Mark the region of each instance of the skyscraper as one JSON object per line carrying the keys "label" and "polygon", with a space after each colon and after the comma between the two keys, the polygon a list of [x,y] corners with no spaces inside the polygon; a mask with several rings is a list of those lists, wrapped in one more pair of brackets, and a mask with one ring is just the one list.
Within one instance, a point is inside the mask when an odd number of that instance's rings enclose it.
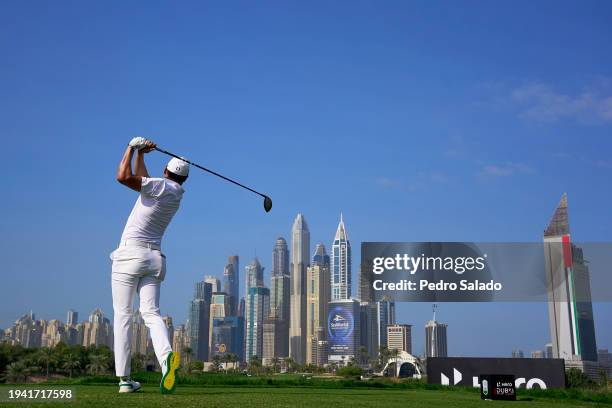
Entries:
{"label": "skyscraper", "polygon": [[228,316],[230,311],[229,296],[221,291],[217,293],[213,293],[210,307],[209,330],[209,350],[212,350],[213,340],[213,324],[215,318],[222,318]]}
{"label": "skyscraper", "polygon": [[133,316],[132,323],[131,346],[131,352],[134,356],[136,354],[147,355],[147,344],[149,336],[149,330],[146,326],[144,320],[141,315],[139,311],[136,311]]}
{"label": "skyscraper", "polygon": [[257,257],[255,257],[245,268],[245,294],[247,297],[250,292],[250,288],[257,287],[264,287],[263,275],[264,267],[262,267]]}
{"label": "skyscraper", "polygon": [[271,309],[270,313],[270,317],[274,317],[288,321],[290,309],[290,288],[289,261],[288,262],[289,253],[285,239],[280,236],[276,242],[272,254],[271,294],[270,305]]}
{"label": "skyscraper", "polygon": [[230,315],[238,315],[238,307],[240,299],[239,290],[239,259],[238,255],[228,256],[228,262],[224,269],[223,291],[229,296],[230,308]]}
{"label": "skyscraper", "polygon": [[351,299],[351,245],[345,227],[341,213],[339,225],[337,229],[332,247],[331,268],[331,292],[332,300]]}
{"label": "skyscraper", "polygon": [[377,329],[378,339],[378,344],[382,346],[382,345],[386,345],[388,341],[387,336],[388,332],[387,327],[388,325],[392,325],[396,323],[395,310],[395,303],[392,301],[384,298],[379,302],[377,302],[377,315],[378,325]]}
{"label": "skyscraper", "polygon": [[76,326],[76,325],[78,322],[78,312],[72,309],[69,309],[67,313],[67,317],[66,322],[69,326]]}
{"label": "skyscraper", "polygon": [[287,336],[288,332],[288,321],[282,320],[276,317],[270,317],[264,320],[263,339],[263,346],[262,363],[265,365],[270,365],[274,358],[284,358],[288,356],[288,340]]}
{"label": "skyscraper", "polygon": [[425,353],[426,357],[448,357],[447,340],[447,324],[440,323],[435,320],[435,314],[434,319],[429,321],[425,326],[426,332]]}
{"label": "skyscraper", "polygon": [[242,317],[238,316],[228,316],[221,318],[215,318],[213,321],[212,337],[211,358],[217,355],[221,357],[228,354],[233,354],[237,356],[239,361],[244,361],[244,332],[244,321]]}
{"label": "skyscraper", "polygon": [[212,293],[219,292],[223,291],[222,290],[221,284],[220,280],[216,277],[214,276],[208,275],[204,277],[204,282],[210,283],[211,285],[211,289]]}
{"label": "skyscraper", "polygon": [[591,298],[589,270],[583,257],[582,249],[571,243],[567,204],[567,194],[563,195],[544,234],[544,244],[546,276],[548,289],[548,305],[551,340],[554,358],[562,358],[566,360],[566,367],[569,361],[582,361],[597,362],[597,352]]}
{"label": "skyscraper", "polygon": [[[361,330],[360,345],[362,347],[369,358],[374,358],[378,356],[379,349],[380,345],[379,340],[378,307],[378,302],[360,302],[360,313],[359,317]],[[366,364],[365,357],[362,352],[359,352],[360,364]]]}
{"label": "skyscraper", "polygon": [[269,314],[269,297],[270,293],[268,288],[262,287],[250,287],[245,304],[246,324],[245,343],[245,361],[249,362],[251,358],[255,356],[262,358],[263,352],[263,343],[264,321]]}
{"label": "skyscraper", "polygon": [[195,284],[194,298],[190,305],[189,317],[190,339],[190,347],[192,350],[192,355],[195,359],[205,361],[208,359],[210,305],[212,296],[212,284],[203,281]]}
{"label": "skyscraper", "polygon": [[285,239],[280,236],[276,241],[272,254],[271,296],[270,301],[270,315],[264,324],[264,359],[269,360],[275,357],[287,357],[289,352],[289,330],[290,308],[290,293],[291,291],[289,269],[289,253]]}
{"label": "skyscraper", "polygon": [[317,245],[311,266],[307,268],[306,291],[306,311],[306,364],[317,364],[317,349],[319,341],[324,341],[327,324],[328,305],[330,300],[330,274],[329,257],[326,253],[325,248],[322,243]]}
{"label": "skyscraper", "polygon": [[386,347],[391,351],[395,350],[404,351],[412,355],[411,330],[411,326],[406,324],[393,324],[388,326],[387,327],[387,342]]}
{"label": "skyscraper", "polygon": [[309,265],[310,249],[310,233],[305,219],[302,214],[298,213],[294,222],[292,229],[291,270],[291,313],[289,333],[289,353],[291,358],[299,364],[304,364],[306,357],[306,270]]}

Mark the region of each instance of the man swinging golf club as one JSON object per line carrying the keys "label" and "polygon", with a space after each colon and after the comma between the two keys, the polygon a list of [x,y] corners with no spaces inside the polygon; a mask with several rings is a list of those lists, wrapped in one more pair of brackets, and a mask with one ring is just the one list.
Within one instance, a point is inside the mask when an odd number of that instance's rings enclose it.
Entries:
{"label": "man swinging golf club", "polygon": [[[184,191],[182,185],[189,175],[189,164],[179,158],[172,158],[165,169],[163,178],[150,178],[144,160],[144,155],[154,150],[156,146],[153,142],[137,136],[130,141],[118,168],[117,179],[120,183],[140,193],[125,226],[119,247],[111,253],[112,267],[112,291],[114,314],[114,346],[116,375],[120,378],[119,387],[120,393],[137,391],[141,386],[130,378],[132,319],[135,294],[138,293],[140,301],[139,309],[146,326],[150,332],[155,354],[162,368],[162,377],[160,388],[162,393],[172,393],[176,385],[176,371],[180,364],[180,355],[172,351],[167,329],[160,315],[159,307],[160,285],[164,279],[166,271],[165,255],[161,251],[161,242],[163,234],[178,208]],[[132,171],[132,158],[136,150],[135,172]]]}

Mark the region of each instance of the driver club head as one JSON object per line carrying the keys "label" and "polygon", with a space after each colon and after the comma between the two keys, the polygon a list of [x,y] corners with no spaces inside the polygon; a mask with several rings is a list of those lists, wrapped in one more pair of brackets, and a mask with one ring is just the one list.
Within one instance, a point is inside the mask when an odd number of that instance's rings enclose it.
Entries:
{"label": "driver club head", "polygon": [[266,212],[269,212],[271,210],[272,206],[272,201],[270,197],[266,196],[264,196],[264,208]]}

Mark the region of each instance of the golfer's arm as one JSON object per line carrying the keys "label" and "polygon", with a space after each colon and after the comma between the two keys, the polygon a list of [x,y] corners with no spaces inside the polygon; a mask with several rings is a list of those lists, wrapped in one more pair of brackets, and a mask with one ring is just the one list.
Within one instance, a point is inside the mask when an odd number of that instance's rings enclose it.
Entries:
{"label": "golfer's arm", "polygon": [[145,177],[149,177],[149,175],[145,164],[144,157],[145,153],[141,150],[139,150],[136,157],[135,166],[135,174],[136,176]]}
{"label": "golfer's arm", "polygon": [[128,146],[119,165],[117,173],[117,181],[126,186],[136,191],[140,192],[142,181],[141,176],[133,175],[131,165],[132,160],[133,156],[133,149]]}

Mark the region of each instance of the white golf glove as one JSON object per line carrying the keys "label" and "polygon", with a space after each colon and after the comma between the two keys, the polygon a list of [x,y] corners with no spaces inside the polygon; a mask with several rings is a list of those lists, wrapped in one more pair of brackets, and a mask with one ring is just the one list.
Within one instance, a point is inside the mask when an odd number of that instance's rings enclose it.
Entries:
{"label": "white golf glove", "polygon": [[140,150],[145,147],[145,144],[147,141],[148,140],[143,137],[135,137],[129,142],[129,146],[137,150]]}

